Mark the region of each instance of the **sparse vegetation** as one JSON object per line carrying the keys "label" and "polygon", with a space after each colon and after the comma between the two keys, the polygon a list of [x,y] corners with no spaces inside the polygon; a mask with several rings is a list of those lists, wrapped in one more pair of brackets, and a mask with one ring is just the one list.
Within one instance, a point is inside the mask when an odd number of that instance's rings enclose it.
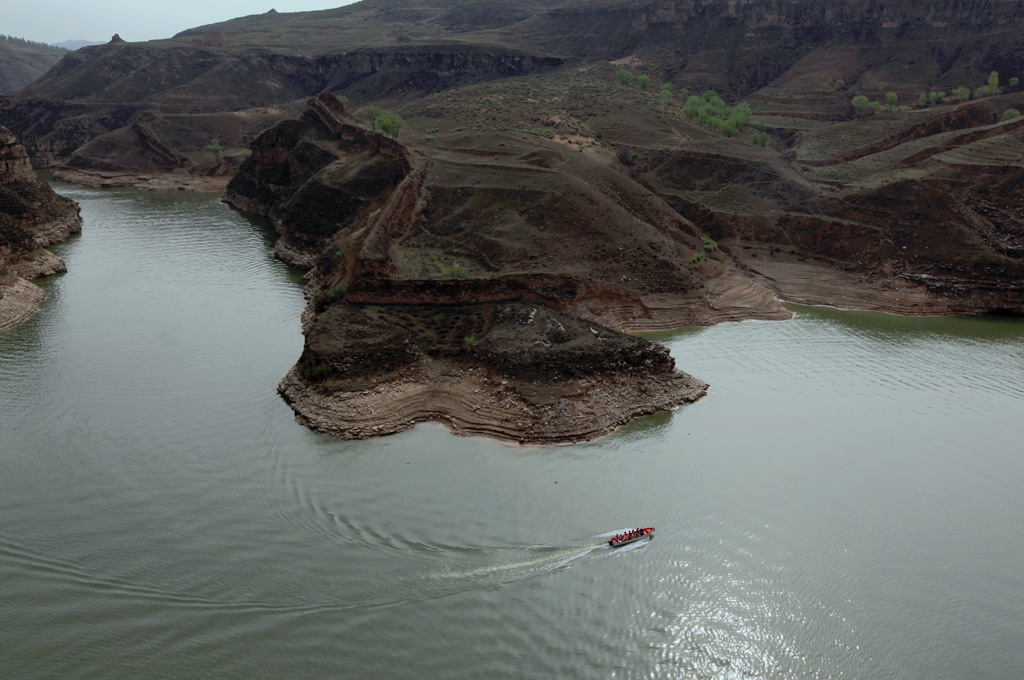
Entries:
{"label": "sparse vegetation", "polygon": [[1020,112],[1017,109],[1011,108],[1005,111],[1002,118],[1003,120],[1007,120],[1015,118],[1020,116]]}
{"label": "sparse vegetation", "polygon": [[215,138],[205,149],[210,152],[214,155],[215,161],[219,166],[222,161],[222,156],[223,148],[220,144],[218,139]]}
{"label": "sparse vegetation", "polygon": [[898,97],[897,93],[890,91],[885,95],[885,99],[890,113],[893,112],[896,105],[898,101]]}
{"label": "sparse vegetation", "polygon": [[474,348],[479,344],[479,340],[475,336],[471,334],[464,337],[463,342],[464,346],[468,349]]}
{"label": "sparse vegetation", "polygon": [[1011,77],[1008,82],[1009,86],[1014,88],[1018,87],[1019,83],[1019,78],[1015,77]]}
{"label": "sparse vegetation", "polygon": [[709,236],[705,236],[701,237],[704,244],[704,250],[709,253],[718,250],[718,244]]}
{"label": "sparse vegetation", "polygon": [[765,149],[769,140],[769,135],[764,132],[757,132],[752,135],[751,139],[753,144],[760,146]]}
{"label": "sparse vegetation", "polygon": [[970,99],[971,92],[969,88],[962,86],[953,89],[951,94],[952,98],[956,101],[966,101]]}
{"label": "sparse vegetation", "polygon": [[468,271],[460,265],[456,264],[449,264],[442,269],[441,272],[442,277],[447,278],[464,278],[468,275]]}
{"label": "sparse vegetation", "polygon": [[397,139],[399,133],[406,122],[398,115],[390,111],[383,111],[377,120],[383,132],[395,139]]}
{"label": "sparse vegetation", "polygon": [[0,35],[0,41],[18,45],[35,47],[57,52],[65,53],[69,51],[65,48],[52,45],[42,42],[33,41],[9,35]]}
{"label": "sparse vegetation", "polygon": [[650,88],[651,80],[649,76],[645,75],[641,75],[637,80],[638,84],[642,90],[646,90]]}
{"label": "sparse vegetation", "polygon": [[369,121],[371,124],[371,130],[375,132],[377,122],[384,112],[378,105],[370,105],[363,108],[362,113]]}
{"label": "sparse vegetation", "polygon": [[332,372],[329,366],[320,364],[312,366],[303,365],[303,373],[307,379],[317,382],[325,380]]}
{"label": "sparse vegetation", "polygon": [[683,108],[683,112],[688,118],[697,119],[704,125],[724,133],[728,136],[735,136],[748,121],[751,114],[751,108],[745,103],[741,103],[732,108],[728,108],[720,97],[712,90],[708,90],[701,96],[693,95],[688,98]]}
{"label": "sparse vegetation", "polygon": [[618,70],[616,75],[619,83],[625,86],[628,86],[632,84],[634,80],[633,74],[629,71],[625,69]]}

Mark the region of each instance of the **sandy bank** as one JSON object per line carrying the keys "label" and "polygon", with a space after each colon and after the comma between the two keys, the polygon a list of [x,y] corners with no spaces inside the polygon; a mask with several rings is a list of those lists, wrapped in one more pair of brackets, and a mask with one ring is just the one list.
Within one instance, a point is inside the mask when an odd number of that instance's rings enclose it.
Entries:
{"label": "sandy bank", "polygon": [[787,254],[772,254],[769,249],[755,247],[743,251],[743,261],[765,286],[775,291],[782,300],[807,306],[827,306],[850,310],[875,311],[907,316],[932,316],[977,315],[1002,310],[1017,314],[1024,313],[1024,290],[1015,290],[1004,282],[975,280],[967,281],[948,280],[925,276],[895,275],[884,277],[863,273],[845,271],[818,261],[806,260]]}
{"label": "sandy bank", "polygon": [[0,300],[0,333],[10,330],[27,321],[38,309],[40,304],[45,297],[42,289],[21,278],[15,278],[11,285],[0,288],[1,295]]}
{"label": "sandy bank", "polygon": [[655,376],[633,373],[593,376],[577,380],[538,383],[508,380],[483,368],[448,362],[433,362],[414,371],[388,377],[369,388],[350,391],[327,390],[303,378],[298,367],[293,367],[279,385],[279,390],[290,403],[299,422],[315,430],[343,439],[361,439],[406,431],[421,422],[443,422],[454,434],[491,437],[512,444],[561,444],[588,441],[607,435],[635,418],[691,403],[705,395],[708,385],[680,371]]}
{"label": "sandy bank", "polygon": [[67,168],[61,168],[54,171],[53,176],[55,180],[92,187],[131,187],[145,190],[164,191],[178,190],[204,192],[223,192],[232,176],[197,176],[184,174],[158,173],[137,173],[83,170]]}

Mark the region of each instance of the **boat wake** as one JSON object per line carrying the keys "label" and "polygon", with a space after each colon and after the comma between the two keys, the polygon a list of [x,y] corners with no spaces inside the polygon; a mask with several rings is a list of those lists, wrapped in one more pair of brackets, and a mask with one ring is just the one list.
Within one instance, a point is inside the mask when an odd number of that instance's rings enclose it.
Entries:
{"label": "boat wake", "polygon": [[587,537],[556,545],[543,545],[470,549],[461,549],[443,553],[441,559],[444,563],[442,567],[428,572],[427,578],[435,580],[447,580],[460,583],[460,590],[505,584],[555,572],[624,553],[642,547],[646,541],[614,549],[607,543],[611,537],[624,531],[620,530]]}

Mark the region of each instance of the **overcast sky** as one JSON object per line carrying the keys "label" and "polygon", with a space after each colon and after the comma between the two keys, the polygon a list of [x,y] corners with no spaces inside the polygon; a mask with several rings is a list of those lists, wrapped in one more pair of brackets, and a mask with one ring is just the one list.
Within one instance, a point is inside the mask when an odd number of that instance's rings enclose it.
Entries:
{"label": "overcast sky", "polygon": [[272,8],[280,12],[289,12],[325,9],[350,4],[353,0],[175,0],[159,2],[126,2],[115,0],[2,0],[3,9],[0,13],[0,33],[47,43],[81,39],[106,42],[117,32],[125,41],[140,41],[170,37],[176,33],[189,28],[247,15],[264,13]]}

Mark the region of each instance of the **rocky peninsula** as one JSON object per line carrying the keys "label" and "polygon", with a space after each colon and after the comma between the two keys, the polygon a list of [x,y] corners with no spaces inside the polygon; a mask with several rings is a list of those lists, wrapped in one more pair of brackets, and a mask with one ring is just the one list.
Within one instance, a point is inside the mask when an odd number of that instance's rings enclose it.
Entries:
{"label": "rocky peninsula", "polygon": [[30,283],[31,279],[66,271],[64,262],[45,248],[81,230],[81,220],[78,206],[74,201],[57,195],[50,186],[36,176],[24,147],[7,128],[0,126],[0,333],[15,327],[32,316],[45,296],[42,290]]}
{"label": "rocky peninsula", "polygon": [[[693,400],[705,387],[678,371],[662,347],[625,333],[787,315],[779,300],[910,314],[1024,314],[1024,133],[1021,34],[1024,0],[969,4],[803,0],[787,3],[661,0],[508,0],[500,11],[431,0],[413,0],[398,11],[388,3],[362,2],[319,12],[258,14],[185,31],[168,40],[137,44],[116,40],[72,53],[33,85],[0,101],[0,119],[21,137],[37,167],[60,167],[60,177],[92,185],[208,189],[228,183],[226,198],[238,208],[270,217],[279,234],[277,255],[309,270],[304,352],[280,387],[301,420],[318,429],[351,438],[393,432],[424,420],[440,420],[455,429],[524,442],[584,440],[638,415]],[[408,123],[385,137],[369,112],[384,107]]]}
{"label": "rocky peninsula", "polygon": [[282,122],[255,140],[250,157],[230,185],[226,198],[237,207],[270,217],[281,236],[276,251],[288,261],[311,268],[303,355],[279,386],[303,423],[338,437],[357,438],[398,432],[424,421],[441,421],[457,432],[486,435],[517,443],[557,443],[587,440],[608,433],[635,417],[692,402],[705,393],[706,384],[678,370],[665,347],[623,331],[658,329],[728,317],[780,318],[788,316],[769,292],[740,274],[722,254],[701,255],[702,268],[687,266],[707,246],[688,222],[673,214],[662,201],[602,163],[576,157],[552,145],[508,141],[500,153],[418,151],[359,125],[336,99],[325,93],[311,100],[300,119]]}

